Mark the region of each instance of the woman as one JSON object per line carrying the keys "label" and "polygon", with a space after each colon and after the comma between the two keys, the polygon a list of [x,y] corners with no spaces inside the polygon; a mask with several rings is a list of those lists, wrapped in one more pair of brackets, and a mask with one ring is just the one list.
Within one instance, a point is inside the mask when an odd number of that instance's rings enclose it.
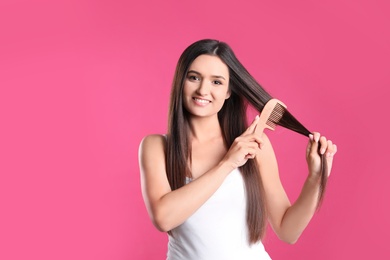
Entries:
{"label": "woman", "polygon": [[270,142],[265,133],[259,134],[255,131],[258,120],[258,115],[248,127],[246,123],[246,106],[248,102],[260,111],[271,97],[243,67],[227,44],[214,40],[201,40],[190,45],[182,54],[177,65],[171,94],[168,135],[151,135],[144,138],[140,145],[139,152],[142,190],[148,213],[158,230],[169,233],[168,259],[200,260],[205,259],[270,259],[261,242],[268,221],[279,238],[288,243],[295,243],[316,211],[320,189],[321,154],[327,163],[326,175],[330,173],[333,157],[337,150],[337,146],[317,132],[311,133],[307,148],[308,175],[298,199],[291,204],[280,181],[276,158]]}

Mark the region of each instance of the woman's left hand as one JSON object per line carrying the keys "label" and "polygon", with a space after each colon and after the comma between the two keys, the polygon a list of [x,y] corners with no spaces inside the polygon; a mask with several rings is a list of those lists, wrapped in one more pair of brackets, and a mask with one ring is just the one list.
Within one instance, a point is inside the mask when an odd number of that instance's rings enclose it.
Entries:
{"label": "woman's left hand", "polygon": [[337,146],[331,140],[327,140],[326,136],[322,136],[317,132],[313,132],[309,137],[309,141],[307,146],[306,157],[307,162],[309,170],[309,174],[314,177],[319,177],[321,168],[321,159],[320,155],[324,154],[327,164],[327,168],[328,170],[327,174],[329,177],[332,168],[333,158],[337,151]]}

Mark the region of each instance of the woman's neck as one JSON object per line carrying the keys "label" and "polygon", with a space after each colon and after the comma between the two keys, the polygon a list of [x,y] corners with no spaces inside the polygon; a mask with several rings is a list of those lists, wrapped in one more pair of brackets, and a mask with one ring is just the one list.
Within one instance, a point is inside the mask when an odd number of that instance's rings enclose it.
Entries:
{"label": "woman's neck", "polygon": [[222,136],[222,131],[217,116],[213,117],[195,117],[191,118],[189,122],[190,128],[190,138],[199,142],[207,141],[212,139],[219,138]]}

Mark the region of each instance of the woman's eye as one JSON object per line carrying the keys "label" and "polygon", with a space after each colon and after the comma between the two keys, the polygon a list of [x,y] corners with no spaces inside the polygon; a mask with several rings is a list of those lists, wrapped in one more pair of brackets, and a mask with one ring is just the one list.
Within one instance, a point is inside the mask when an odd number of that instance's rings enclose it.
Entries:
{"label": "woman's eye", "polygon": [[218,85],[222,85],[222,82],[218,81],[213,81],[213,84]]}
{"label": "woman's eye", "polygon": [[189,79],[194,81],[198,81],[200,79],[198,77],[193,75],[189,75],[188,77]]}

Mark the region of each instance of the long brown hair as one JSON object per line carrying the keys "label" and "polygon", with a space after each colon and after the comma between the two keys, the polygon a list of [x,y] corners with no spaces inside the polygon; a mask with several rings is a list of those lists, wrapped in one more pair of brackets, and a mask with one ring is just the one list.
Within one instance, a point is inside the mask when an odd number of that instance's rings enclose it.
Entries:
{"label": "long brown hair", "polygon": [[[205,54],[219,57],[227,66],[229,70],[229,88],[231,93],[230,98],[226,100],[218,115],[225,143],[227,147],[231,146],[235,138],[242,134],[247,127],[246,112],[248,104],[261,112],[266,102],[272,98],[249,73],[236,57],[233,51],[226,43],[215,40],[208,39],[198,41],[187,47],[180,57],[176,69],[172,86],[169,114],[167,143],[166,156],[167,177],[172,190],[177,189],[185,185],[186,176],[191,176],[191,171],[189,167],[189,160],[191,160],[191,145],[189,141],[189,115],[183,105],[183,91],[184,81],[188,71],[189,67],[198,56]],[[257,164],[254,160],[248,160],[240,169],[242,175],[244,180],[247,199],[246,212],[249,235],[249,242],[254,243],[262,239],[265,233],[267,216],[264,198],[264,189]],[[307,136],[310,132],[301,124],[287,111],[287,117],[283,117],[280,125],[301,133]]]}

